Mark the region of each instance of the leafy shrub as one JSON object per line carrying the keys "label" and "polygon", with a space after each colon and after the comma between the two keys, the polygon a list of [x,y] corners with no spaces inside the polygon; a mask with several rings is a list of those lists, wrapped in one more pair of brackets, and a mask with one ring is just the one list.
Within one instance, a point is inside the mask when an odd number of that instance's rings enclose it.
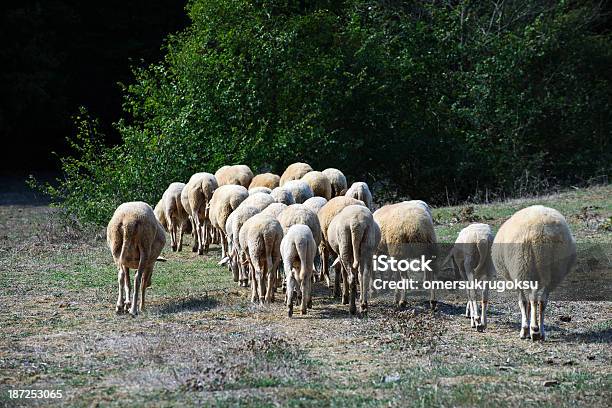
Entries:
{"label": "leafy shrub", "polygon": [[185,31],[169,37],[165,61],[135,71],[135,82],[125,88],[125,119],[116,124],[124,142],[119,146],[105,147],[94,122],[81,116],[75,143],[76,155],[62,159],[65,177],[58,187],[46,190],[67,209],[88,220],[104,223],[119,202],[139,199],[154,204],[170,181],[187,180],[196,170],[213,172],[223,164],[244,163],[256,170],[272,170],[279,173],[292,161],[307,161],[315,168],[338,167],[350,178],[382,185],[410,196],[437,202],[464,199],[480,188],[516,195],[515,182],[526,172],[533,177],[568,184],[610,172],[612,40],[600,25],[600,11],[589,2],[520,1],[491,3],[475,1],[441,2],[382,1],[194,0],[187,7],[192,24]]}

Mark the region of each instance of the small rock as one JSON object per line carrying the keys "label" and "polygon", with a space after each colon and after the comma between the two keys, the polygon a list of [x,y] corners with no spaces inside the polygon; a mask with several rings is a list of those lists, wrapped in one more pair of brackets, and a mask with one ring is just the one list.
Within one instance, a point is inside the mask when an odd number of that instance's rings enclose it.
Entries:
{"label": "small rock", "polygon": [[565,322],[570,322],[571,320],[571,316],[564,315],[559,317],[560,321]]}
{"label": "small rock", "polygon": [[588,355],[587,358],[589,360],[595,360],[595,356],[593,355]]}
{"label": "small rock", "polygon": [[550,358],[548,358],[545,362],[550,365],[551,365],[555,364],[554,359]]}
{"label": "small rock", "polygon": [[385,383],[392,383],[397,382],[399,381],[401,377],[399,373],[394,373],[386,376],[384,376],[383,381]]}
{"label": "small rock", "polygon": [[577,363],[571,360],[566,360],[568,361],[563,362],[563,366],[572,366],[577,365]]}
{"label": "small rock", "polygon": [[545,387],[549,387],[558,385],[560,383],[556,380],[547,380],[543,382],[543,386]]}

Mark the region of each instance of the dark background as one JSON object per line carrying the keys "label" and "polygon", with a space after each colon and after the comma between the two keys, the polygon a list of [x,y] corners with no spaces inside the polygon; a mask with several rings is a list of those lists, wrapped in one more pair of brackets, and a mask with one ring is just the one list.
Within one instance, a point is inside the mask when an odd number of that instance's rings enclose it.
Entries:
{"label": "dark background", "polygon": [[4,146],[0,163],[0,173],[9,174],[33,171],[57,171],[59,161],[51,152],[63,153],[67,151],[66,137],[75,133],[72,117],[77,114],[80,106],[86,107],[92,116],[99,118],[108,143],[118,142],[118,136],[111,126],[121,115],[121,89],[117,82],[131,83],[131,67],[145,65],[160,59],[165,37],[187,26],[184,0],[111,0],[94,2],[74,0],[47,0],[43,1],[19,1],[0,6],[0,133]]}

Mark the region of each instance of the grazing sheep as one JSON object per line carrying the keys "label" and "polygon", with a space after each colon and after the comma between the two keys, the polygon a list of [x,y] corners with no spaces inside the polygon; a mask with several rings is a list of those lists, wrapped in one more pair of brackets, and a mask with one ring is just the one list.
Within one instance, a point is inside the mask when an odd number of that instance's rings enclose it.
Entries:
{"label": "grazing sheep", "polygon": [[[111,251],[114,261],[118,268],[118,298],[116,306],[116,313],[127,311],[134,316],[138,314],[140,310],[144,310],[146,288],[150,286],[154,264],[164,247],[166,240],[163,228],[156,218],[152,208],[144,202],[129,202],[120,205],[115,211],[107,227],[107,242]],[[137,270],[134,280],[134,289],[130,307],[130,279],[129,272],[130,268]]]}
{"label": "grazing sheep", "polygon": [[215,190],[209,203],[209,217],[212,227],[218,232],[220,241],[222,248],[222,260],[227,256],[228,252],[226,234],[225,228],[227,219],[232,212],[248,197],[248,192],[245,187],[238,185],[224,185],[219,187]]}
{"label": "grazing sheep", "polygon": [[271,190],[279,186],[280,182],[280,176],[272,173],[262,173],[264,174],[259,174],[254,177],[251,182],[248,188],[250,190],[256,187],[265,187]]}
{"label": "grazing sheep", "polygon": [[273,198],[274,198],[276,202],[281,203],[288,205],[295,204],[295,201],[291,192],[288,190],[282,187],[278,187],[274,189],[273,189],[271,193],[270,193]]}
{"label": "grazing sheep", "polygon": [[573,268],[576,261],[576,244],[565,218],[557,210],[539,205],[535,205],[518,211],[501,226],[493,242],[492,257],[495,268],[506,280],[513,280],[537,282],[537,289],[519,290],[519,305],[522,317],[520,337],[525,339],[529,333],[532,340],[545,340],[544,315],[549,293],[553,291]]}
{"label": "grazing sheep", "polygon": [[287,209],[287,205],[280,203],[275,202],[267,206],[262,212],[264,214],[270,215],[274,218],[278,218],[278,216],[286,207]]}
{"label": "grazing sheep", "polygon": [[251,182],[254,177],[252,171],[248,166],[244,165],[235,165],[231,166],[224,166],[217,170],[215,177],[217,181],[219,186],[234,184],[235,185],[240,185],[246,188],[250,185]]}
{"label": "grazing sheep", "polygon": [[361,297],[360,308],[362,314],[367,314],[369,285],[372,279],[372,265],[373,257],[381,237],[381,232],[369,209],[361,205],[349,205],[333,218],[328,229],[328,242],[333,251],[337,253],[339,261],[342,267],[342,272],[344,289],[343,294],[343,304],[350,304],[349,308],[350,314],[356,314],[356,306],[355,302],[357,286],[357,280],[359,280]]}
{"label": "grazing sheep", "polygon": [[289,206],[279,214],[277,218],[281,225],[285,234],[291,225],[302,224],[308,226],[311,230],[317,246],[321,243],[321,228],[316,214],[302,204],[294,204]]}
{"label": "grazing sheep", "polygon": [[301,204],[308,199],[314,196],[313,192],[309,185],[305,182],[301,180],[292,180],[284,183],[283,189],[287,190],[291,193],[296,204]]}
{"label": "grazing sheep", "polygon": [[315,196],[315,197],[310,198],[303,203],[303,205],[311,210],[316,214],[317,214],[322,207],[329,201],[324,198],[319,196]]}
{"label": "grazing sheep", "polygon": [[248,193],[249,191],[249,195],[255,194],[258,193],[264,193],[271,194],[272,190],[270,188],[266,187],[256,187],[252,188],[249,188]]}
{"label": "grazing sheep", "polygon": [[280,263],[280,244],[283,237],[283,230],[280,224],[276,219],[264,214],[257,214],[248,219],[243,225],[239,233],[239,238],[240,246],[249,266],[252,292],[252,302],[256,302],[258,297],[261,303],[269,303],[274,301],[274,292],[276,288],[276,271]]}
{"label": "grazing sheep", "polygon": [[[459,272],[462,280],[471,282],[476,280],[481,281],[491,281],[494,274],[493,264],[491,258],[491,247],[494,237],[492,229],[488,224],[476,223],[468,226],[461,230],[449,255],[454,270]],[[487,322],[486,316],[488,304],[488,295],[489,289],[486,285],[482,290],[481,316],[479,314],[476,293],[476,289],[472,288],[467,288],[468,300],[466,308],[466,316],[471,318],[471,326],[481,332],[486,328]]]}
{"label": "grazing sheep", "polygon": [[363,201],[367,207],[371,210],[373,210],[372,201],[372,195],[367,184],[363,182],[354,182],[345,194],[347,197],[351,197]]}
{"label": "grazing sheep", "polygon": [[234,210],[227,219],[226,224],[226,229],[228,244],[228,257],[226,257],[235,282],[240,282],[240,286],[247,286],[248,278],[248,273],[245,272],[244,264],[240,258],[240,254],[242,253],[239,241],[239,231],[247,220],[261,211],[258,207],[248,206],[243,205],[246,200]]}
{"label": "grazing sheep", "polygon": [[311,166],[305,163],[297,162],[289,165],[280,177],[279,186],[283,186],[287,182],[293,180],[298,180],[304,176],[307,173],[313,170]]}
{"label": "grazing sheep", "polygon": [[290,227],[282,240],[280,249],[285,271],[288,316],[291,317],[293,313],[293,304],[294,290],[297,289],[301,292],[301,314],[307,314],[307,308],[311,306],[311,292],[314,263],[317,247],[310,228],[305,225],[297,224]]}
{"label": "grazing sheep", "polygon": [[196,237],[196,242],[195,249],[201,255],[208,250],[209,246],[212,241],[212,231],[209,218],[209,209],[208,205],[212,197],[214,192],[218,187],[216,178],[212,174],[203,172],[193,174],[183,191],[187,191],[187,197],[191,212],[191,216]]}
{"label": "grazing sheep", "polygon": [[[395,204],[387,205],[374,212],[373,216],[381,230],[381,239],[377,253],[387,255],[394,258],[398,261],[416,259],[424,256],[428,259],[434,259],[437,254],[436,236],[432,219],[428,212],[421,206],[407,201]],[[406,305],[406,289],[396,289],[395,300],[401,307]],[[436,262],[431,262],[432,271],[424,271],[425,280],[434,280],[437,268]],[[435,293],[433,285],[430,294],[430,303],[433,310],[436,306]],[[408,279],[408,271],[401,271],[399,278]]]}
{"label": "grazing sheep", "polygon": [[160,199],[156,205],[154,209],[154,213],[156,218],[159,222],[163,228],[165,232],[168,232],[168,224],[165,216],[165,212],[163,203],[163,199]]}
{"label": "grazing sheep", "polygon": [[[322,233],[322,241],[320,247],[322,266],[321,264],[322,273],[322,277],[325,277],[328,288],[331,287],[331,282],[329,272],[329,258],[331,254],[329,246],[327,244],[327,230],[333,218],[343,209],[350,205],[366,205],[361,201],[350,197],[342,196],[331,198],[317,213]],[[336,265],[336,269],[334,291],[334,297],[340,297],[340,265]]]}
{"label": "grazing sheep", "polygon": [[309,185],[313,192],[314,196],[322,197],[329,201],[332,197],[332,188],[330,180],[322,172],[316,171],[310,171],[303,176],[301,180],[305,182]]}
{"label": "grazing sheep", "polygon": [[171,239],[171,247],[173,251],[182,251],[182,236],[184,231],[184,227],[188,222],[188,215],[181,202],[181,193],[185,185],[184,183],[174,182],[169,185],[162,197],[165,214]]}
{"label": "grazing sheep", "polygon": [[328,178],[331,184],[332,190],[332,197],[340,196],[345,194],[347,189],[347,181],[345,176],[340,170],[333,168],[329,168],[322,171],[323,174]]}

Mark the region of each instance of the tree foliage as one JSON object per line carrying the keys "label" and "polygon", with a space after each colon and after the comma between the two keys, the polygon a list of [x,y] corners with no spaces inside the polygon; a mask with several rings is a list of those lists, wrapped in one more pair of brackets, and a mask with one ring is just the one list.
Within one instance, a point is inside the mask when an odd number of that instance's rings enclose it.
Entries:
{"label": "tree foliage", "polygon": [[140,199],[154,204],[170,181],[187,180],[194,171],[214,171],[223,164],[244,163],[256,170],[282,171],[287,164],[304,160],[318,169],[337,166],[352,180],[362,180],[407,195],[435,202],[464,199],[483,189],[517,195],[517,183],[526,174],[535,179],[567,184],[610,173],[612,118],[612,39],[601,25],[601,11],[592,2],[548,1],[414,1],[318,0],[314,1],[248,0],[193,0],[188,7],[191,26],[169,39],[164,61],[136,71],[134,83],[125,89],[125,119],[115,124],[122,135],[122,145],[105,149],[94,127],[82,123],[77,141],[77,155],[63,159],[64,182],[48,191],[72,211],[92,221],[105,222],[118,202]]}

